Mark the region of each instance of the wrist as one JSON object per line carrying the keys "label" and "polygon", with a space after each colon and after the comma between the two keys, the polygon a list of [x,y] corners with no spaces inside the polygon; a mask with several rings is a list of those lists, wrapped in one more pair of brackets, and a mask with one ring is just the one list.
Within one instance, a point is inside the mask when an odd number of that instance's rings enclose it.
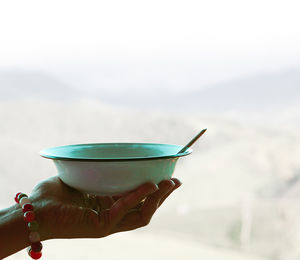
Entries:
{"label": "wrist", "polygon": [[0,218],[0,243],[1,247],[0,254],[0,258],[8,256],[16,252],[25,248],[30,245],[30,241],[28,240],[29,232],[26,224],[23,217],[23,213],[21,208],[17,205],[14,205],[2,211]]}
{"label": "wrist", "polygon": [[48,227],[47,222],[45,218],[45,213],[47,205],[47,200],[46,202],[43,198],[36,196],[30,196],[29,198],[34,208],[35,217],[36,221],[38,224],[38,231],[40,235],[40,241],[44,241],[53,238],[53,237],[51,234],[51,228]]}

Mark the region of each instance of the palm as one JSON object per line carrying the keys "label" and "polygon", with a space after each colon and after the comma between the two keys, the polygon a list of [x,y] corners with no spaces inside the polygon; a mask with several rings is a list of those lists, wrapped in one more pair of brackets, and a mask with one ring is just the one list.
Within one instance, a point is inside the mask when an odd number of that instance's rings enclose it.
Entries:
{"label": "palm", "polygon": [[132,230],[147,225],[155,211],[172,191],[180,186],[180,182],[176,179],[162,181],[159,185],[159,190],[156,191],[154,183],[147,183],[142,185],[134,191],[126,195],[116,198],[114,197],[88,196],[69,187],[60,181],[59,177],[52,177],[36,186],[33,191],[31,196],[39,210],[38,214],[39,220],[42,223],[41,228],[44,235],[44,239],[55,238],[69,238],[102,237],[118,232]]}

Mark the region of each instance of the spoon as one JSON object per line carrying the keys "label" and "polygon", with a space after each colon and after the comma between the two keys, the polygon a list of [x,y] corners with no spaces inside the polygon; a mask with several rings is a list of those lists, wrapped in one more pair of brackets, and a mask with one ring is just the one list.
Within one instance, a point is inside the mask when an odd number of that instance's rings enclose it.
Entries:
{"label": "spoon", "polygon": [[204,129],[200,131],[191,141],[180,150],[177,154],[182,153],[184,152],[196,142],[206,131],[208,129]]}

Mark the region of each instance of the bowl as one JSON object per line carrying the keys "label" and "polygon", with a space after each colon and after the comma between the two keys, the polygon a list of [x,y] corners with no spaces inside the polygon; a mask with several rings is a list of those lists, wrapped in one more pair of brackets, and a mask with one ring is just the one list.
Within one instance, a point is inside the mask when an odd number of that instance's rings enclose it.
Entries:
{"label": "bowl", "polygon": [[179,145],[150,143],[92,143],[90,144],[79,144],[55,147],[45,149],[40,152],[41,156],[53,160],[57,169],[59,178],[66,184],[71,187],[85,193],[104,196],[120,195],[136,188],[142,184],[149,181],[156,184],[165,179],[170,179],[173,174],[177,161],[180,157],[188,155],[193,151],[190,147],[186,152],[176,154],[184,147]]}

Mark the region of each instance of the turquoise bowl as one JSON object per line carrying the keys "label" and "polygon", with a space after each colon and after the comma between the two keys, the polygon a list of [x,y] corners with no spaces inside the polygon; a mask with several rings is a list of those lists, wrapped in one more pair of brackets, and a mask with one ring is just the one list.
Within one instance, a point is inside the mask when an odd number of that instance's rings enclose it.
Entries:
{"label": "turquoise bowl", "polygon": [[140,185],[149,181],[157,184],[164,179],[170,179],[173,174],[177,161],[181,157],[191,154],[192,150],[191,148],[182,153],[176,154],[184,147],[179,145],[148,143],[93,143],[89,144],[81,144],[62,146],[44,149],[40,153],[42,157],[53,160],[58,171],[58,175],[63,182],[69,186],[82,192],[92,194],[104,196],[120,195],[136,188]]}

